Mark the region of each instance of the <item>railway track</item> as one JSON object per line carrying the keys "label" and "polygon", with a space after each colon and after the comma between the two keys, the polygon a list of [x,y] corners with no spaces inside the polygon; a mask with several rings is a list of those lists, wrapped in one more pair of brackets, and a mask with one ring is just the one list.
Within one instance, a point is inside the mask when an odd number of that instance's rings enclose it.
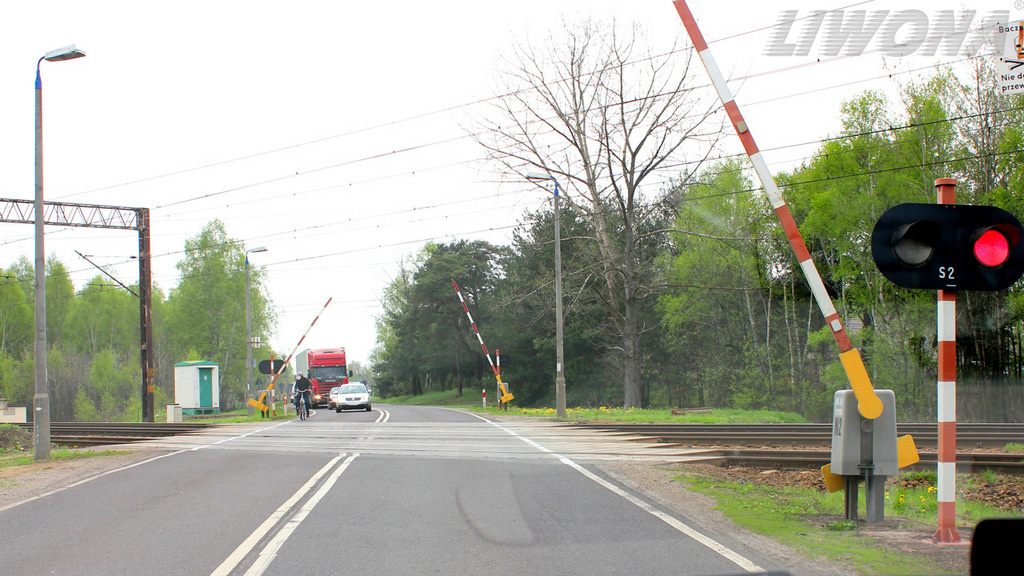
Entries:
{"label": "railway track", "polygon": [[[648,442],[663,447],[667,444],[682,448],[707,447],[699,461],[724,466],[759,466],[777,468],[818,468],[830,462],[831,424],[639,424],[617,423],[575,423],[573,427],[614,433],[636,442]],[[1010,443],[1024,444],[1024,424],[957,424],[957,470],[967,473],[988,469],[1006,474],[1024,475],[1024,453],[980,452],[975,450],[1003,448]],[[51,423],[51,441],[55,444],[69,446],[91,446],[132,443],[154,438],[196,433],[214,424],[201,422],[177,423],[58,423]],[[937,458],[935,451],[937,440],[935,424],[912,424],[898,425],[898,434],[912,434],[921,454],[921,461],[911,468],[934,469]],[[18,425],[30,431],[32,423]]]}
{"label": "railway track", "polygon": [[[831,424],[654,424],[582,423],[573,426],[632,437],[635,441],[656,443],[663,448],[666,444],[689,448],[707,446],[703,462],[726,466],[761,466],[777,468],[818,468],[830,462],[832,430]],[[1024,453],[982,452],[977,450],[1003,449],[1009,444],[1024,445],[1024,424],[957,424],[957,470],[968,473],[987,469],[1007,474],[1024,475]],[[908,423],[897,426],[897,435],[913,435],[922,460],[911,469],[934,469],[936,465],[937,429],[935,424]]]}
{"label": "railway track", "polygon": [[[55,422],[50,425],[51,442],[58,445],[69,446],[90,446],[132,443],[156,438],[195,433],[211,426],[211,424],[199,422],[191,423],[78,423]],[[18,423],[22,428],[31,431],[33,423]]]}

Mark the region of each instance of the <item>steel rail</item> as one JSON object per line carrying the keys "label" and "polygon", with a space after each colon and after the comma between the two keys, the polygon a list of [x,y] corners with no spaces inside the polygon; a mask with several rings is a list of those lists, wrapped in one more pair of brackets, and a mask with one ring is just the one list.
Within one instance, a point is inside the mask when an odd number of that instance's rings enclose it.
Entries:
{"label": "steel rail", "polygon": [[[58,445],[71,446],[89,446],[132,443],[157,438],[196,433],[210,427],[212,423],[97,423],[91,422],[83,423],[51,422],[51,442]],[[32,431],[32,423],[16,423],[22,429]]]}
{"label": "steel rail", "polygon": [[[705,463],[723,466],[761,466],[782,469],[818,469],[831,461],[831,454],[829,450],[778,450],[737,448],[716,450],[696,459],[687,459],[686,463]],[[1024,475],[1024,454],[1017,456],[1011,454],[971,453],[962,452],[957,454],[957,469],[968,474],[984,470],[1013,475]],[[913,470],[936,470],[937,460],[937,452],[922,452],[920,461],[906,469]]]}
{"label": "steel rail", "polygon": [[[647,424],[625,423],[576,423],[576,427],[595,429],[625,435],[638,435],[650,442],[735,445],[744,444],[756,444],[774,446],[828,444],[832,438],[832,425],[819,423],[801,424]],[[1024,445],[1024,424],[958,424],[957,448],[1001,448],[1014,443]],[[936,424],[916,423],[897,424],[897,434],[911,434],[919,447],[937,447],[938,431]]]}

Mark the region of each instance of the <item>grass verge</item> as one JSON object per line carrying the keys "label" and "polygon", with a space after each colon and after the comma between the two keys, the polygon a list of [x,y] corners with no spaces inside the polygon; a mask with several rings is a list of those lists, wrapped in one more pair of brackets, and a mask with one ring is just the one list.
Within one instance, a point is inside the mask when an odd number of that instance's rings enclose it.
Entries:
{"label": "grass verge", "polygon": [[[909,554],[882,537],[871,534],[873,527],[844,520],[844,497],[842,492],[828,493],[816,488],[779,487],[744,481],[734,481],[687,471],[674,479],[686,484],[688,488],[713,498],[719,511],[742,527],[794,548],[808,558],[842,562],[856,568],[860,574],[893,576],[906,575],[924,576],[955,573],[941,556],[932,557],[926,554]],[[886,492],[885,529],[924,532],[935,530],[937,505],[934,487],[929,485],[928,473],[909,473],[897,477]],[[1011,516],[1005,512],[979,502],[958,502],[958,524],[972,525],[984,518]],[[859,518],[865,517],[863,492],[859,500],[861,507]]]}
{"label": "grass verge", "polygon": [[[50,455],[46,462],[61,461],[67,461],[88,458],[103,456],[110,456],[125,453],[121,451],[112,450],[100,451],[80,450],[63,447],[58,447],[51,450]],[[0,468],[22,466],[36,463],[33,454],[21,452],[9,452],[0,454]]]}
{"label": "grass verge", "polygon": [[[567,421],[589,422],[683,423],[806,423],[806,419],[795,413],[771,411],[753,411],[715,408],[706,413],[693,413],[673,415],[670,409],[632,409],[601,407],[597,408],[573,407],[567,409]],[[555,409],[547,407],[533,408],[511,405],[507,410],[499,411],[495,402],[488,402],[488,407],[484,409],[481,397],[466,392],[459,398],[454,390],[417,395],[403,396],[384,399],[375,399],[375,403],[388,404],[459,407],[480,413],[557,419]]]}

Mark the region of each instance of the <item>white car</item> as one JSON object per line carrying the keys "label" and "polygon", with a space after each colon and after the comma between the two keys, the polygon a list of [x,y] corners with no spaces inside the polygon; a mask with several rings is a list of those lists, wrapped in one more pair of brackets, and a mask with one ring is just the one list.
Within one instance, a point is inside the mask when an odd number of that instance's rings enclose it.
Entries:
{"label": "white car", "polygon": [[340,396],[341,387],[332,387],[329,393],[328,399],[329,405],[329,409],[333,410],[337,410],[337,401]]}
{"label": "white car", "polygon": [[371,394],[363,384],[355,383],[342,385],[337,396],[334,396],[332,389],[332,403],[334,404],[336,412],[340,413],[345,409],[363,409],[367,411],[371,410]]}

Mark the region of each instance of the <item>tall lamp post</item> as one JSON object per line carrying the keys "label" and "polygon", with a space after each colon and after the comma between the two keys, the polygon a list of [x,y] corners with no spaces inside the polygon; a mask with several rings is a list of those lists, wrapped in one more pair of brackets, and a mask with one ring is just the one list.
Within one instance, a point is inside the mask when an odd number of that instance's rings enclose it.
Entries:
{"label": "tall lamp post", "polygon": [[[253,346],[251,330],[250,284],[250,276],[248,254],[253,253],[266,252],[267,248],[262,246],[245,251],[245,273],[246,289],[245,293],[246,319],[246,358],[247,378],[246,385],[247,399],[253,397],[251,388],[253,380],[252,367],[252,350]],[[254,407],[250,404],[248,408],[248,413],[250,416],[254,414]]]}
{"label": "tall lamp post", "polygon": [[44,222],[42,125],[42,90],[40,67],[43,60],[54,62],[84,57],[86,53],[71,45],[48,52],[37,61],[35,85],[35,198],[34,203],[35,247],[34,296],[35,318],[35,385],[33,425],[34,459],[39,460],[48,458],[50,454],[50,406],[47,377],[47,347],[46,324]]}
{"label": "tall lamp post", "polygon": [[531,175],[526,176],[528,180],[551,180],[554,184],[554,222],[555,278],[556,349],[556,417],[563,418],[567,417],[564,369],[563,336],[562,283],[560,225],[560,198],[558,181],[552,175]]}

